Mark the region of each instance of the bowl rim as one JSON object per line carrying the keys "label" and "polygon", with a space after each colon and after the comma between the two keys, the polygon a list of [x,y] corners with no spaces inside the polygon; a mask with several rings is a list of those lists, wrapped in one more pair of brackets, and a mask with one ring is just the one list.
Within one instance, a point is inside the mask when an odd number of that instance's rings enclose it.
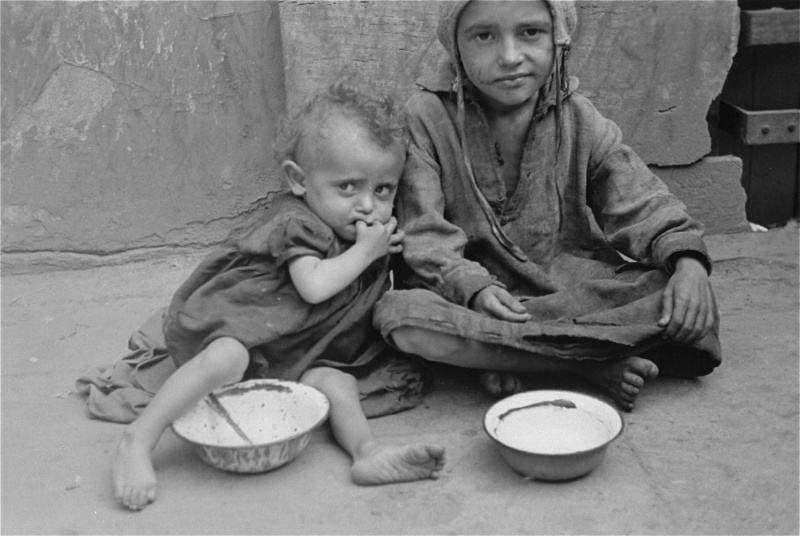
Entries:
{"label": "bowl rim", "polygon": [[[187,437],[176,429],[175,423],[183,418],[185,414],[171,423],[170,427],[177,436],[195,446],[218,449],[233,450],[258,449],[288,442],[304,435],[309,434],[324,423],[328,419],[330,412],[330,401],[324,393],[312,386],[295,381],[276,379],[252,379],[228,385],[212,391],[216,394],[222,395],[229,390],[250,388],[260,385],[281,385],[298,386],[316,393],[324,403],[325,409],[321,416],[307,429],[295,433],[283,439],[250,445],[244,444],[236,446],[232,445],[220,445],[201,442]],[[198,403],[202,402],[205,398],[204,396]]]}
{"label": "bowl rim", "polygon": [[[596,396],[577,391],[546,389],[532,389],[505,397],[495,402],[488,408],[484,414],[483,425],[484,430],[491,440],[503,448],[516,452],[527,455],[551,458],[556,458],[569,457],[582,454],[589,454],[606,448],[622,434],[625,426],[625,421],[620,411],[610,403]],[[569,395],[576,395],[587,398],[600,403],[614,412],[619,420],[620,425],[618,431],[609,439],[597,446],[590,448],[558,453],[550,453],[534,452],[517,448],[504,443],[491,432],[487,421],[490,414],[494,408],[502,403],[507,403],[510,398],[521,398],[534,392],[537,393],[548,393],[547,398],[551,396],[568,398]]]}

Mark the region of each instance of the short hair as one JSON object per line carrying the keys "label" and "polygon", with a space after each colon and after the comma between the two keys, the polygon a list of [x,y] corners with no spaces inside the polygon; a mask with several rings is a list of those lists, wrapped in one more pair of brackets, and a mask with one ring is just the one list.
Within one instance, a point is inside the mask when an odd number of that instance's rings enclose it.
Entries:
{"label": "short hair", "polygon": [[296,161],[302,155],[304,142],[309,134],[318,132],[334,114],[341,114],[346,118],[354,120],[368,132],[372,141],[382,148],[389,149],[396,147],[404,152],[408,142],[408,135],[404,117],[390,96],[373,96],[360,91],[344,81],[339,81],[330,85],[326,91],[306,99],[294,112],[286,115],[282,120],[273,145],[276,159],[279,163],[288,160]]}

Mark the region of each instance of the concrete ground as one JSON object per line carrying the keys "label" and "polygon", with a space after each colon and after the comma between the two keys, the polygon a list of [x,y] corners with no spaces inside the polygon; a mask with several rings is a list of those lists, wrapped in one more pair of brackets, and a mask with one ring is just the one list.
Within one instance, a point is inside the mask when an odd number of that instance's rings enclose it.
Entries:
{"label": "concrete ground", "polygon": [[[154,453],[160,481],[159,500],[141,513],[127,512],[114,501],[110,480],[111,459],[123,426],[87,419],[84,400],[73,392],[75,379],[95,365],[112,363],[124,353],[127,338],[152,311],[163,305],[200,257],[192,255],[119,266],[2,277],[2,513],[0,529],[3,534],[592,534],[798,534],[798,226],[768,232],[712,236],[707,240],[717,263],[712,277],[722,317],[723,365],[710,376],[694,381],[660,378],[646,386],[633,412],[624,415],[625,429],[597,470],[580,480],[557,484],[524,480],[507,467],[482,428],[482,416],[492,402],[477,389],[473,375],[444,370],[422,407],[372,421],[376,434],[395,442],[423,439],[447,446],[447,466],[440,480],[369,488],[353,486],[348,479],[348,460],[325,428],[316,431],[307,450],[297,460],[271,473],[249,476],[222,473],[204,464],[188,445],[168,431]],[[562,378],[535,378],[529,386],[564,386]]]}

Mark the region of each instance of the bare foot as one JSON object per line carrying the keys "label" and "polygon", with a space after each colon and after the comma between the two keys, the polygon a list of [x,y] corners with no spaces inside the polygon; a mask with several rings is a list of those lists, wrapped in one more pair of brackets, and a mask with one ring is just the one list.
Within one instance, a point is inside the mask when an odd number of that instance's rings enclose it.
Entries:
{"label": "bare foot", "polygon": [[659,372],[658,368],[652,361],[636,356],[632,356],[621,360],[590,363],[589,367],[583,369],[582,375],[592,382],[598,385],[611,395],[621,408],[627,411],[631,411],[642,387],[644,386],[645,380],[651,380],[656,378]]}
{"label": "bare foot", "polygon": [[521,380],[516,376],[510,373],[504,372],[491,372],[482,372],[480,379],[484,392],[491,396],[497,397],[506,396],[518,393],[523,390],[523,386]]}
{"label": "bare foot", "polygon": [[360,485],[376,485],[427,479],[436,479],[444,465],[444,448],[436,446],[424,445],[394,446],[375,445],[367,450],[364,456],[355,461],[351,469],[352,481]]}
{"label": "bare foot", "polygon": [[157,480],[151,459],[151,452],[148,445],[136,440],[127,430],[118,444],[116,456],[112,471],[112,477],[116,499],[126,507],[132,510],[140,510],[155,500]]}

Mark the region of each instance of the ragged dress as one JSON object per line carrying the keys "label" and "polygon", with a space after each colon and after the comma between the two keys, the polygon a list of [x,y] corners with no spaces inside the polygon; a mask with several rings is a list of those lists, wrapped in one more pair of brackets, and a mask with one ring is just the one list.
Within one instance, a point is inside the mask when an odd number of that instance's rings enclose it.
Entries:
{"label": "ragged dress", "polygon": [[[418,82],[421,88],[406,104],[412,141],[396,204],[399,224],[405,232],[403,257],[413,273],[409,290],[390,290],[376,306],[375,324],[389,341],[398,328],[419,328],[490,344],[501,350],[484,356],[470,356],[470,365],[493,370],[505,347],[558,358],[609,360],[637,354],[652,359],[663,373],[691,377],[709,374],[721,361],[717,313],[713,331],[687,348],[666,344],[657,323],[661,315],[662,293],[671,273],[675,254],[694,256],[711,269],[711,262],[702,238],[703,228],[629,147],[623,144],[619,128],[599,113],[588,99],[575,92],[578,80],[564,76],[563,50],[559,49],[556,63],[559,67],[541,92],[527,136],[516,191],[506,192],[497,151],[485,113],[464,83],[463,67],[454,62],[456,17],[467,2],[458,2],[439,26],[439,36],[451,58]],[[489,284],[504,287],[524,305],[533,318],[524,324],[494,319],[469,309],[470,300]],[[557,45],[568,43],[568,32],[574,21],[564,21],[567,2],[550,2]],[[469,180],[469,164],[475,183]]]}
{"label": "ragged dress", "polygon": [[310,209],[306,203],[289,193],[278,197],[259,220],[242,231],[233,233],[225,243],[199,265],[173,296],[164,325],[165,342],[171,356],[179,366],[192,358],[216,338],[232,337],[250,350],[252,364],[257,367],[256,376],[297,380],[302,373],[315,363],[349,365],[368,362],[382,347],[371,325],[372,306],[389,287],[388,256],[375,261],[354,281],[338,294],[319,304],[307,303],[300,295],[290,279],[288,265],[294,259],[305,255],[325,259],[337,257],[348,247]]}
{"label": "ragged dress", "polygon": [[144,408],[169,374],[192,358],[216,338],[233,337],[250,351],[250,363],[244,378],[277,378],[296,381],[310,367],[324,366],[346,369],[358,378],[363,410],[369,418],[411,408],[421,400],[424,372],[411,360],[404,358],[386,344],[372,324],[373,306],[389,286],[389,256],[376,261],[345,289],[323,303],[311,304],[303,300],[290,279],[288,265],[293,258],[310,255],[323,259],[339,256],[351,244],[341,241],[303,201],[286,192],[279,195],[256,221],[232,232],[225,242],[201,262],[174,295],[168,310],[156,313],[129,341],[130,353],[112,367],[104,367],[82,377],[77,382],[78,389],[88,395],[88,413],[94,418],[129,423]]}

